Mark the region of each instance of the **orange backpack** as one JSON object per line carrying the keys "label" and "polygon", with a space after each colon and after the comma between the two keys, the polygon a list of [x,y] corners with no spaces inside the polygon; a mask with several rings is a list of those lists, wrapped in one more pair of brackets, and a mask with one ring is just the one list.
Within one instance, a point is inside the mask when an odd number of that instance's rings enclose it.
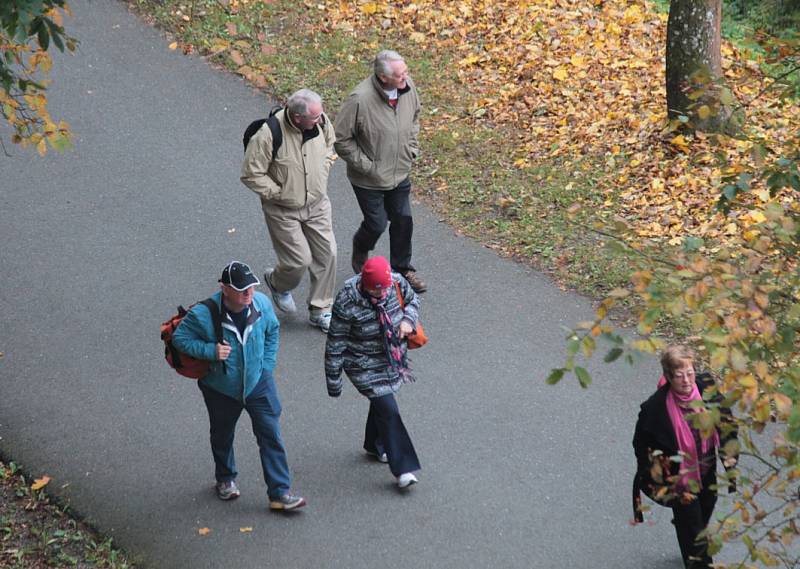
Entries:
{"label": "orange backpack", "polygon": [[173,346],[172,339],[175,331],[188,312],[197,304],[204,304],[210,311],[215,332],[217,343],[221,343],[223,339],[220,310],[217,304],[212,298],[193,304],[187,310],[182,306],[178,306],[177,313],[160,325],[161,338],[165,345],[165,358],[168,364],[180,375],[194,379],[199,379],[207,375],[211,361],[197,359],[180,352]]}

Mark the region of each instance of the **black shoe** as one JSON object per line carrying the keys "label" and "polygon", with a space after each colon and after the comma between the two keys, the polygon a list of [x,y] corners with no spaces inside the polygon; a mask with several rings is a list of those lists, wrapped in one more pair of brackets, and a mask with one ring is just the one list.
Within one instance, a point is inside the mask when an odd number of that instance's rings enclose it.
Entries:
{"label": "black shoe", "polygon": [[353,250],[351,258],[351,262],[352,268],[355,274],[360,274],[363,268],[363,266],[369,257],[369,252],[363,252],[357,249],[354,242],[353,246]]}

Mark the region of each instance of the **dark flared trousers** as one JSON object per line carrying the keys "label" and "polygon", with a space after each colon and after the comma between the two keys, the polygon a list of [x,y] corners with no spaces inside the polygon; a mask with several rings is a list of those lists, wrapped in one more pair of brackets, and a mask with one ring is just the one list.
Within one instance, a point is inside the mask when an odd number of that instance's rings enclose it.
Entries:
{"label": "dark flared trousers", "polygon": [[392,393],[384,396],[370,399],[370,406],[365,429],[364,449],[370,453],[379,454],[386,452],[391,472],[395,476],[421,469],[416,452],[407,430],[401,418],[396,400]]}

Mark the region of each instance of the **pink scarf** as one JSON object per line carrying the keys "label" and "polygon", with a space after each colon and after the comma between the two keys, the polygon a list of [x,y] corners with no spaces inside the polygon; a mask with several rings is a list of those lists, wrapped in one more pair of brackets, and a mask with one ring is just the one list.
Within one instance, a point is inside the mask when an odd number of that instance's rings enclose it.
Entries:
{"label": "pink scarf", "polygon": [[[679,485],[686,488],[690,479],[701,485],[701,473],[695,441],[691,428],[686,420],[681,408],[689,408],[691,401],[703,400],[695,383],[691,394],[683,395],[676,393],[670,388],[667,393],[666,400],[666,407],[678,444],[678,448],[684,459],[680,472],[682,476]],[[702,439],[701,457],[709,452],[713,445],[718,446],[720,441],[716,430],[712,437]],[[659,387],[667,382],[663,376],[659,382]],[[695,412],[702,412],[702,410],[691,410]]]}

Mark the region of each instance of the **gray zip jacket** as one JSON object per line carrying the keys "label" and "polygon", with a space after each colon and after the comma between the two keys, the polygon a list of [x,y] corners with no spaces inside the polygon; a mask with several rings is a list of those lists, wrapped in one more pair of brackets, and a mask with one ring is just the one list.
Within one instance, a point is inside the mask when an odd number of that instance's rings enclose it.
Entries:
{"label": "gray zip jacket", "polygon": [[417,90],[409,77],[406,89],[398,90],[398,102],[396,108],[392,107],[376,76],[372,75],[360,83],[346,99],[336,118],[335,125],[335,151],[347,164],[347,176],[354,186],[376,190],[392,190],[409,176],[412,164],[419,154],[419,117],[421,109]]}

